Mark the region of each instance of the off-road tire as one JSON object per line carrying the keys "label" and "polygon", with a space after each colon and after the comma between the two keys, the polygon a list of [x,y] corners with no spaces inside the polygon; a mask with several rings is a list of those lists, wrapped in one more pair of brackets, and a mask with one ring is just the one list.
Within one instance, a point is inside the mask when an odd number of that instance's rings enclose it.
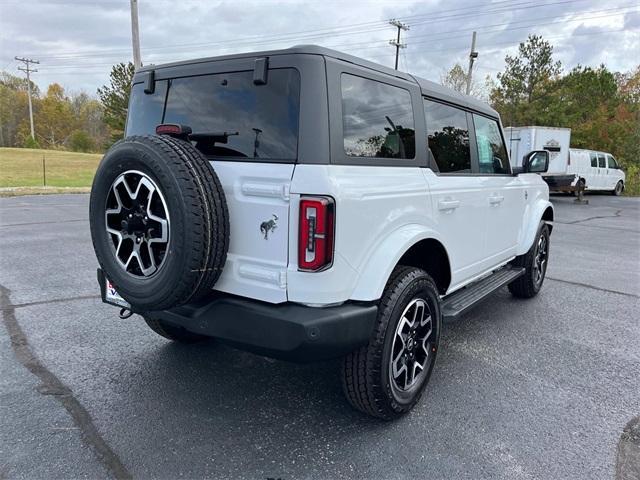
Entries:
{"label": "off-road tire", "polygon": [[[147,135],[129,137],[114,144],[104,156],[95,175],[90,200],[90,224],[93,244],[100,267],[121,296],[130,303],[134,312],[142,312],[168,309],[197,299],[208,294],[220,275],[225,264],[229,241],[229,217],[224,193],[218,177],[205,157],[188,142],[166,136]],[[170,218],[168,248],[163,262],[153,276],[146,278],[135,277],[123,269],[116,260],[113,242],[106,231],[105,214],[107,199],[113,182],[121,173],[131,170],[140,171],[150,178],[163,193]]]}
{"label": "off-road tire", "polygon": [[[372,416],[387,420],[395,419],[410,411],[419,400],[428,382],[434,367],[440,335],[441,315],[439,293],[434,281],[424,270],[407,266],[398,266],[392,274],[385,288],[379,307],[376,323],[368,344],[345,356],[341,368],[341,375],[343,390],[350,404],[357,409]],[[433,358],[420,383],[406,398],[398,398],[391,385],[391,381],[388,371],[393,337],[396,333],[396,328],[405,307],[415,298],[423,298],[429,306],[435,331],[435,336],[432,354]]]}
{"label": "off-road tire", "polygon": [[200,342],[211,339],[211,337],[196,334],[188,331],[182,328],[167,324],[166,322],[145,316],[144,319],[149,328],[159,335],[167,339],[181,343],[190,344]]}
{"label": "off-road tire", "polygon": [[[533,244],[527,253],[517,257],[511,262],[514,267],[526,268],[524,274],[508,285],[508,289],[515,297],[522,298],[531,298],[537,295],[541,288],[546,274],[546,267],[548,264],[549,255],[550,235],[549,226],[543,221],[541,221]],[[539,242],[541,235],[545,237],[546,243],[546,262],[541,281],[535,282],[535,263]]]}

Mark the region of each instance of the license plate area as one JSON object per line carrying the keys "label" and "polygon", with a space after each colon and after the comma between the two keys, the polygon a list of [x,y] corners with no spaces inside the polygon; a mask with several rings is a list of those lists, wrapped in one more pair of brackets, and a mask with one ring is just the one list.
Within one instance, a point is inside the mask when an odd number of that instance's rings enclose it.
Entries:
{"label": "license plate area", "polygon": [[111,282],[109,281],[101,270],[99,270],[98,275],[101,288],[102,300],[105,303],[124,308],[130,309],[131,305],[119,294]]}

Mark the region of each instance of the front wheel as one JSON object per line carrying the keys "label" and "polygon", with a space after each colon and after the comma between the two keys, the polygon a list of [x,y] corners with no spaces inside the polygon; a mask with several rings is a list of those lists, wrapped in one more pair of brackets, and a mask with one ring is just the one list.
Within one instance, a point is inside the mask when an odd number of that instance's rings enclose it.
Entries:
{"label": "front wheel", "polygon": [[618,181],[616,185],[614,191],[613,189],[612,193],[614,196],[619,196],[623,193],[624,189],[624,185],[622,181]]}
{"label": "front wheel", "polygon": [[394,271],[388,282],[380,302],[376,326],[367,345],[347,355],[342,364],[342,379],[343,389],[348,400],[356,409],[373,416],[388,420],[396,418],[410,411],[419,400],[428,382],[434,366],[439,343],[441,316],[439,293],[434,280],[424,271],[415,267],[399,266]]}
{"label": "front wheel", "polygon": [[549,248],[550,238],[549,227],[545,222],[541,222],[533,245],[527,253],[518,257],[512,262],[515,267],[525,267],[525,273],[507,286],[514,296],[521,298],[532,298],[540,291],[546,274],[549,256]]}

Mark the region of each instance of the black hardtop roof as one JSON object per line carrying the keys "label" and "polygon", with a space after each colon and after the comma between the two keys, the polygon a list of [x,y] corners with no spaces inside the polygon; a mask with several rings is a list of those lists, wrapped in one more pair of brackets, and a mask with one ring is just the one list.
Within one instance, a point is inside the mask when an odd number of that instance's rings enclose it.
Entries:
{"label": "black hardtop roof", "polygon": [[471,96],[465,95],[431,81],[403,72],[351,55],[328,48],[315,45],[297,45],[289,48],[284,49],[242,53],[182,61],[158,65],[149,65],[141,67],[136,73],[140,73],[145,71],[193,64],[244,58],[263,57],[279,55],[305,54],[320,55],[337,59],[382,73],[394,76],[417,83],[420,87],[424,95],[462,106],[498,118],[498,113],[487,104]]}

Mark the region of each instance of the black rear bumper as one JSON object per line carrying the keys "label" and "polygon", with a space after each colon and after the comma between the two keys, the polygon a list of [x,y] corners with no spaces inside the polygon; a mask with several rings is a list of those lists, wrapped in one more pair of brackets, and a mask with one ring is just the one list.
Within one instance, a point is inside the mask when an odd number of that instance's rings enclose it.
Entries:
{"label": "black rear bumper", "polygon": [[[290,303],[272,304],[224,294],[218,294],[204,300],[165,311],[148,312],[143,315],[162,320],[191,332],[211,336],[237,347],[271,357],[300,362],[306,362],[338,357],[366,344],[372,331],[377,314],[377,305],[373,303],[359,303],[349,302],[338,306],[319,308]],[[99,270],[98,277],[104,278]]]}

